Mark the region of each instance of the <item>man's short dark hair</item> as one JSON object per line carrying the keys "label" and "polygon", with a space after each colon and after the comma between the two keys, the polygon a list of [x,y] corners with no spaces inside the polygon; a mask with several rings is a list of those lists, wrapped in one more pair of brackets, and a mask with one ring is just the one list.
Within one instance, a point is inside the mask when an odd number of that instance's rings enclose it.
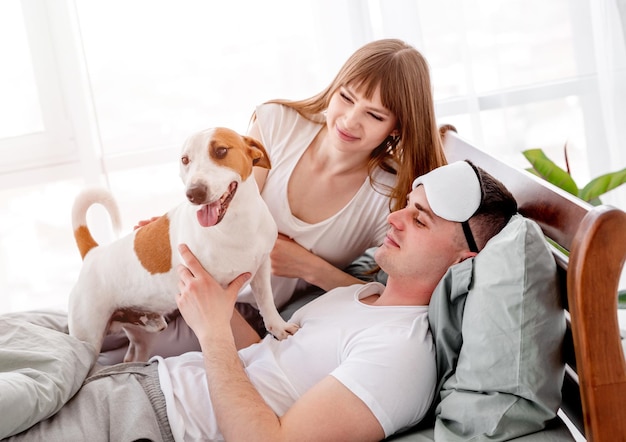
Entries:
{"label": "man's short dark hair", "polygon": [[472,167],[476,173],[480,182],[482,195],[480,206],[474,214],[469,220],[472,231],[479,250],[482,250],[488,240],[497,234],[504,228],[511,218],[518,210],[517,202],[509,190],[498,180],[481,168],[475,165],[471,161],[466,160]]}

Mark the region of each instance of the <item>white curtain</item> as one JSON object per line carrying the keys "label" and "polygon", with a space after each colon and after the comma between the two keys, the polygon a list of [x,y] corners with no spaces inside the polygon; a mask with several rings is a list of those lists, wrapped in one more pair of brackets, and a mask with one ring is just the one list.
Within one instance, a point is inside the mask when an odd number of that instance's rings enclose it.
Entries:
{"label": "white curtain", "polygon": [[[609,171],[619,170],[626,167],[626,0],[596,0],[590,2],[596,65],[604,134],[606,138],[606,150],[600,146],[588,145],[590,162],[589,167],[593,177]],[[626,209],[626,184],[604,198],[604,202],[612,203]]]}

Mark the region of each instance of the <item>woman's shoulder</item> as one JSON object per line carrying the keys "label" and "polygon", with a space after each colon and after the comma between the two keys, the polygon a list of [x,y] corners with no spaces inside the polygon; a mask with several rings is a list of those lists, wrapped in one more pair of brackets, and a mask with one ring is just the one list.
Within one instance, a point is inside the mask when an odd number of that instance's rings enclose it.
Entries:
{"label": "woman's shoulder", "polygon": [[393,173],[378,166],[372,172],[370,178],[370,186],[375,194],[382,194],[386,199],[390,193],[391,189],[394,188],[397,182],[397,174]]}
{"label": "woman's shoulder", "polygon": [[289,106],[283,104],[270,102],[259,105],[256,109],[256,118],[258,127],[262,137],[262,141],[273,150],[278,145],[286,145],[291,139],[309,138],[313,137],[319,129],[320,125],[302,116],[294,109]]}
{"label": "woman's shoulder", "polygon": [[257,119],[261,123],[267,123],[272,121],[285,122],[290,120],[294,121],[302,118],[295,109],[283,104],[272,102],[266,102],[257,106],[255,111]]}
{"label": "woman's shoulder", "polygon": [[379,166],[374,169],[372,176],[375,180],[384,184],[393,186],[397,180],[397,174],[384,169]]}

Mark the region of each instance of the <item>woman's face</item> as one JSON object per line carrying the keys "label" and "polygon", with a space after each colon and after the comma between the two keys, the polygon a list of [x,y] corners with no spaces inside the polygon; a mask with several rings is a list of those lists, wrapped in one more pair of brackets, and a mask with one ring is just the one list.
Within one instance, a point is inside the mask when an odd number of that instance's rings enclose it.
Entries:
{"label": "woman's face", "polygon": [[370,100],[351,85],[341,86],[332,96],[326,114],[328,132],[337,149],[344,151],[370,152],[380,145],[386,137],[398,135],[397,126],[397,118],[393,113],[382,105],[380,97],[380,91],[377,87]]}

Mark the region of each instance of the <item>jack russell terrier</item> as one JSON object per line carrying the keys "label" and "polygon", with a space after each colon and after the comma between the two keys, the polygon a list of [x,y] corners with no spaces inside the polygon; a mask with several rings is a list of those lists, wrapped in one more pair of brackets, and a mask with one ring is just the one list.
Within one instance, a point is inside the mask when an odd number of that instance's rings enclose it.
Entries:
{"label": "jack russell terrier", "polygon": [[186,189],[187,200],[156,220],[109,244],[99,245],[93,238],[86,224],[87,209],[98,202],[109,212],[114,227],[119,229],[119,212],[112,195],[104,189],[85,190],[77,197],[72,210],[72,220],[75,239],[83,259],[83,264],[78,280],[69,297],[68,317],[70,334],[93,345],[99,352],[106,333],[124,329],[130,341],[124,361],[146,361],[151,355],[151,345],[157,333],[167,327],[164,315],[175,310],[178,278],[175,267],[182,261],[176,250],[179,244],[185,243],[204,266],[219,283],[225,286],[241,273],[251,272],[250,284],[267,330],[278,339],[283,339],[297,331],[298,327],[283,320],[276,309],[270,283],[270,254],[277,237],[277,225],[261,197],[252,173],[254,166],[270,168],[270,161],[263,145],[256,140],[225,128],[213,128],[192,135],[184,144],[180,162],[180,174]]}

